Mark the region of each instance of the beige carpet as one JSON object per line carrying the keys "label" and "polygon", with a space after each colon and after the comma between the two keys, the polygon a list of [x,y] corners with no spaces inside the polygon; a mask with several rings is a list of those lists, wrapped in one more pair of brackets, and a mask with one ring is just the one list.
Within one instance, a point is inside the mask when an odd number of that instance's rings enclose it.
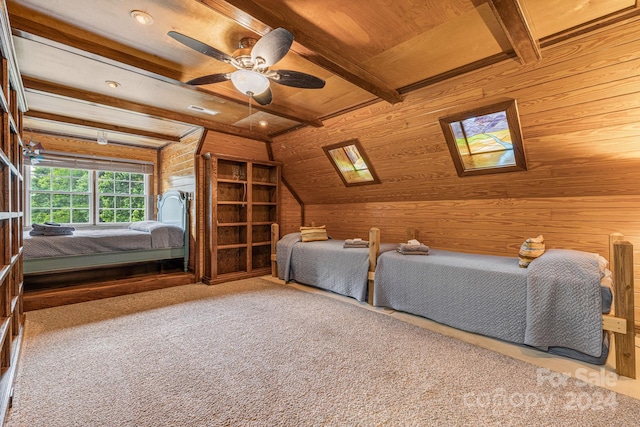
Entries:
{"label": "beige carpet", "polygon": [[450,338],[344,302],[256,278],[217,286],[191,285],[27,313],[26,334],[17,377],[14,400],[7,426],[375,426],[486,426],[533,425],[577,426],[639,425],[640,401],[544,371],[532,365]]}

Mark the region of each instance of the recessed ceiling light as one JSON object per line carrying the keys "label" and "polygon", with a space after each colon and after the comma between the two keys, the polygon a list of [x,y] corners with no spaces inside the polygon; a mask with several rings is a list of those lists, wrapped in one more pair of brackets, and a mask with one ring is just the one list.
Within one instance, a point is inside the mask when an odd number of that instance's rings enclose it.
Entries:
{"label": "recessed ceiling light", "polygon": [[216,115],[219,114],[219,111],[209,109],[199,106],[193,105],[191,105],[187,108],[194,111],[195,111],[212,115]]}
{"label": "recessed ceiling light", "polygon": [[144,25],[151,25],[154,21],[153,17],[147,13],[143,11],[139,10],[133,10],[130,12],[130,16],[136,20],[139,24]]}
{"label": "recessed ceiling light", "polygon": [[117,82],[108,80],[104,82],[110,87],[115,89],[119,87],[121,85]]}
{"label": "recessed ceiling light", "polygon": [[260,126],[265,127],[269,124],[268,123],[266,120],[260,120],[258,123]]}

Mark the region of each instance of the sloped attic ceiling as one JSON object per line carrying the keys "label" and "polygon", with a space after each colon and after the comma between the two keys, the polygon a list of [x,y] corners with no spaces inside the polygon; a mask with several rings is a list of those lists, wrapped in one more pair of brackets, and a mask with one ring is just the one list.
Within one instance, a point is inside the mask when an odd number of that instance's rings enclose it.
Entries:
{"label": "sloped attic ceiling", "polygon": [[[156,147],[178,140],[199,127],[269,142],[273,136],[304,127],[322,127],[325,120],[381,100],[390,104],[400,103],[412,91],[467,72],[507,60],[530,65],[540,58],[540,48],[570,35],[638,11],[634,0],[566,1],[543,0],[505,0],[349,1],[302,1],[140,0],[124,2],[115,0],[67,0],[59,3],[46,0],[7,0],[18,59],[24,79],[29,107],[24,126],[30,130],[91,139],[97,129],[105,129],[119,143]],[[327,81],[324,89],[300,89],[272,83],[273,104],[262,106],[254,103],[249,110],[248,97],[238,92],[229,81],[195,87],[183,83],[198,76],[233,71],[233,67],[188,48],[166,34],[175,30],[232,55],[243,37],[259,38],[280,26],[292,32],[296,39],[288,54],[274,68],[308,73]],[[152,25],[140,25],[130,16],[133,10],[144,11],[153,17]],[[188,109],[192,105],[215,111],[216,115]],[[107,86],[107,80],[119,82],[117,89]]]}

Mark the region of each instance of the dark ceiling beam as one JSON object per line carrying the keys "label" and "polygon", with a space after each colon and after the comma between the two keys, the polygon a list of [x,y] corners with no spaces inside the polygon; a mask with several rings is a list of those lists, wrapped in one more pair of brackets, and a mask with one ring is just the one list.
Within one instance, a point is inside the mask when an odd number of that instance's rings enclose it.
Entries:
{"label": "dark ceiling beam", "polygon": [[538,62],[541,58],[541,54],[539,46],[528,25],[522,9],[518,0],[488,0],[489,5],[493,11],[520,61],[523,65]]}
{"label": "dark ceiling beam", "polygon": [[[16,13],[15,9],[9,15],[14,35],[63,50],[90,59],[95,60],[168,83],[178,85],[232,102],[243,105],[247,104],[247,97],[239,93],[234,96],[230,96],[199,87],[187,85],[182,82],[185,77],[177,64],[164,64],[146,59],[144,52],[130,52],[131,48],[117,44],[111,40],[105,39],[98,43],[90,41],[87,37],[83,37],[85,31],[43,15],[38,15],[38,19],[27,18]],[[322,121],[311,113],[298,110],[294,111],[287,107],[275,104],[266,107],[255,104],[254,109],[280,117],[315,127],[323,127]],[[17,9],[23,13],[28,9]],[[34,16],[33,11],[28,12]]]}
{"label": "dark ceiling beam", "polygon": [[[479,60],[444,72],[433,76],[410,84],[403,87],[399,88],[400,93],[404,94],[412,92],[420,89],[429,86],[451,79],[455,78],[468,73],[511,59],[515,59],[517,55],[512,51],[508,52],[503,52]],[[325,117],[322,119],[326,120],[329,118]]]}
{"label": "dark ceiling beam", "polygon": [[65,97],[71,99],[75,99],[109,107],[132,111],[152,117],[172,120],[198,126],[204,127],[212,131],[238,136],[265,142],[269,142],[272,140],[266,134],[225,124],[199,118],[194,116],[160,108],[154,106],[141,104],[102,94],[85,91],[46,82],[23,76],[23,82],[26,90],[33,90]]}
{"label": "dark ceiling beam", "polygon": [[546,36],[540,39],[540,46],[543,48],[583,35],[620,22],[637,18],[640,14],[640,0],[636,0],[635,4],[620,10],[564,30],[557,33]]}
{"label": "dark ceiling beam", "polygon": [[141,130],[139,129],[114,125],[106,123],[80,119],[61,115],[32,110],[28,110],[24,115],[28,118],[43,120],[52,122],[63,123],[91,128],[102,129],[108,131],[121,133],[138,135],[138,136],[172,142],[180,142],[180,137]]}
{"label": "dark ceiling beam", "polygon": [[235,21],[239,24],[261,35],[268,33],[272,29],[280,27],[285,28],[295,36],[295,43],[290,49],[307,60],[323,68],[370,93],[392,104],[402,102],[403,98],[397,90],[389,86],[383,81],[340,54],[340,48],[335,43],[333,39],[325,33],[302,22],[294,22],[286,21],[279,15],[269,10],[268,2],[264,2],[266,6],[262,6],[251,0],[196,0]]}

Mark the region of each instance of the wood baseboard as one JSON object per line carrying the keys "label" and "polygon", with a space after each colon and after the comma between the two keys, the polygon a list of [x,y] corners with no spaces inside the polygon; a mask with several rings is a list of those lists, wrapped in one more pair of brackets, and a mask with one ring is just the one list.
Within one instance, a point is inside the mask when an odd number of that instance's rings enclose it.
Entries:
{"label": "wood baseboard", "polygon": [[145,276],[128,279],[115,280],[60,288],[24,292],[24,310],[28,311],[76,303],[152,290],[195,283],[195,275],[191,273],[170,273]]}
{"label": "wood baseboard", "polygon": [[262,276],[271,273],[271,267],[264,267],[266,268],[256,269],[249,273],[247,272],[235,272],[231,273],[221,274],[214,278],[206,277],[201,278],[203,283],[209,285],[213,285],[249,278]]}

